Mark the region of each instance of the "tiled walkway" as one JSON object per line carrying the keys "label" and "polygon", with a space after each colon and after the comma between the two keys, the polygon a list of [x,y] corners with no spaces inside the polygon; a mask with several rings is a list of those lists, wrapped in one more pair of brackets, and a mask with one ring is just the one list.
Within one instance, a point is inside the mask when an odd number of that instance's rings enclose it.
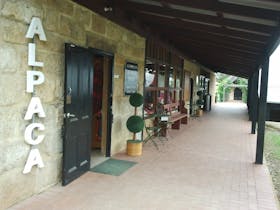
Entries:
{"label": "tiled walkway", "polygon": [[138,158],[130,158],[123,154],[119,154],[115,158],[133,160],[139,163],[119,177],[88,172],[80,178],[65,187],[58,185],[39,195],[33,197],[12,208],[14,210],[22,209],[27,210],[52,210],[105,210],[109,209],[146,210],[204,210],[208,209],[219,210],[268,210],[277,209],[277,204],[274,195],[270,176],[266,165],[254,165],[256,136],[249,134],[250,124],[246,115],[247,110],[244,104],[217,104],[212,111],[200,118],[192,119],[188,125],[184,125],[179,131],[175,130],[170,131],[169,141],[160,146],[160,150],[158,152],[153,145],[148,143],[144,147],[144,155]]}

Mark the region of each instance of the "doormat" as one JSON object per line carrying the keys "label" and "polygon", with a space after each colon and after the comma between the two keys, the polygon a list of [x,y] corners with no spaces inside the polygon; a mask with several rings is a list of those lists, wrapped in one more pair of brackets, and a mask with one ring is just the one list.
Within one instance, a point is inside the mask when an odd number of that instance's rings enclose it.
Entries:
{"label": "doormat", "polygon": [[113,159],[109,159],[90,169],[90,171],[100,173],[107,174],[115,176],[119,176],[127,170],[136,164],[136,162],[129,161],[123,160]]}

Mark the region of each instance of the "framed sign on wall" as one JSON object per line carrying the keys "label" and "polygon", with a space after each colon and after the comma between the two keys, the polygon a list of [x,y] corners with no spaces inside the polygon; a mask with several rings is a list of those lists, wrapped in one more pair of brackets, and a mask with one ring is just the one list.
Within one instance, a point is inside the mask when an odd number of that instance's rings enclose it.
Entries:
{"label": "framed sign on wall", "polygon": [[130,95],[136,92],[137,92],[138,86],[138,64],[133,63],[129,62],[127,62],[124,69],[125,73],[124,84],[124,94],[126,95]]}

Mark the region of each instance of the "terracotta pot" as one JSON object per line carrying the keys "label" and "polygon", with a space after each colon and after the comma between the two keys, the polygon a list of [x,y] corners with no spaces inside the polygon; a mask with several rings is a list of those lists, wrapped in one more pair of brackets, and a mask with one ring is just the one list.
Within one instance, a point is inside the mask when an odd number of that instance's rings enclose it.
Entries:
{"label": "terracotta pot", "polygon": [[144,142],[137,140],[128,140],[127,143],[127,155],[132,156],[141,156],[142,154],[142,143]]}
{"label": "terracotta pot", "polygon": [[203,110],[202,109],[198,109],[197,112],[197,116],[200,117],[203,115]]}

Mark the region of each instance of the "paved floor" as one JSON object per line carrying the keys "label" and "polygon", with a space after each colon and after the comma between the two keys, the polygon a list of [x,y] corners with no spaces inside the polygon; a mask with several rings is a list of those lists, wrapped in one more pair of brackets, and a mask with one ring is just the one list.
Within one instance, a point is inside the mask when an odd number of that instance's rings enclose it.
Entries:
{"label": "paved floor", "polygon": [[109,210],[121,209],[134,210],[185,210],[189,209],[194,210],[268,210],[277,209],[277,204],[274,195],[268,170],[265,165],[254,165],[256,136],[249,134],[250,124],[247,119],[245,105],[238,103],[236,104],[219,104],[209,113],[200,118],[193,119],[188,125],[184,125],[179,131],[175,130],[170,131],[170,140],[161,145],[158,152],[152,144],[147,143],[144,148],[144,155],[138,158],[131,158],[119,153],[115,158],[138,161],[136,165],[119,177],[88,172],[80,178],[65,187],[56,186],[39,195],[33,197],[12,208],[14,210],[22,209],[27,210],[49,210],[53,209],[58,210]]}

